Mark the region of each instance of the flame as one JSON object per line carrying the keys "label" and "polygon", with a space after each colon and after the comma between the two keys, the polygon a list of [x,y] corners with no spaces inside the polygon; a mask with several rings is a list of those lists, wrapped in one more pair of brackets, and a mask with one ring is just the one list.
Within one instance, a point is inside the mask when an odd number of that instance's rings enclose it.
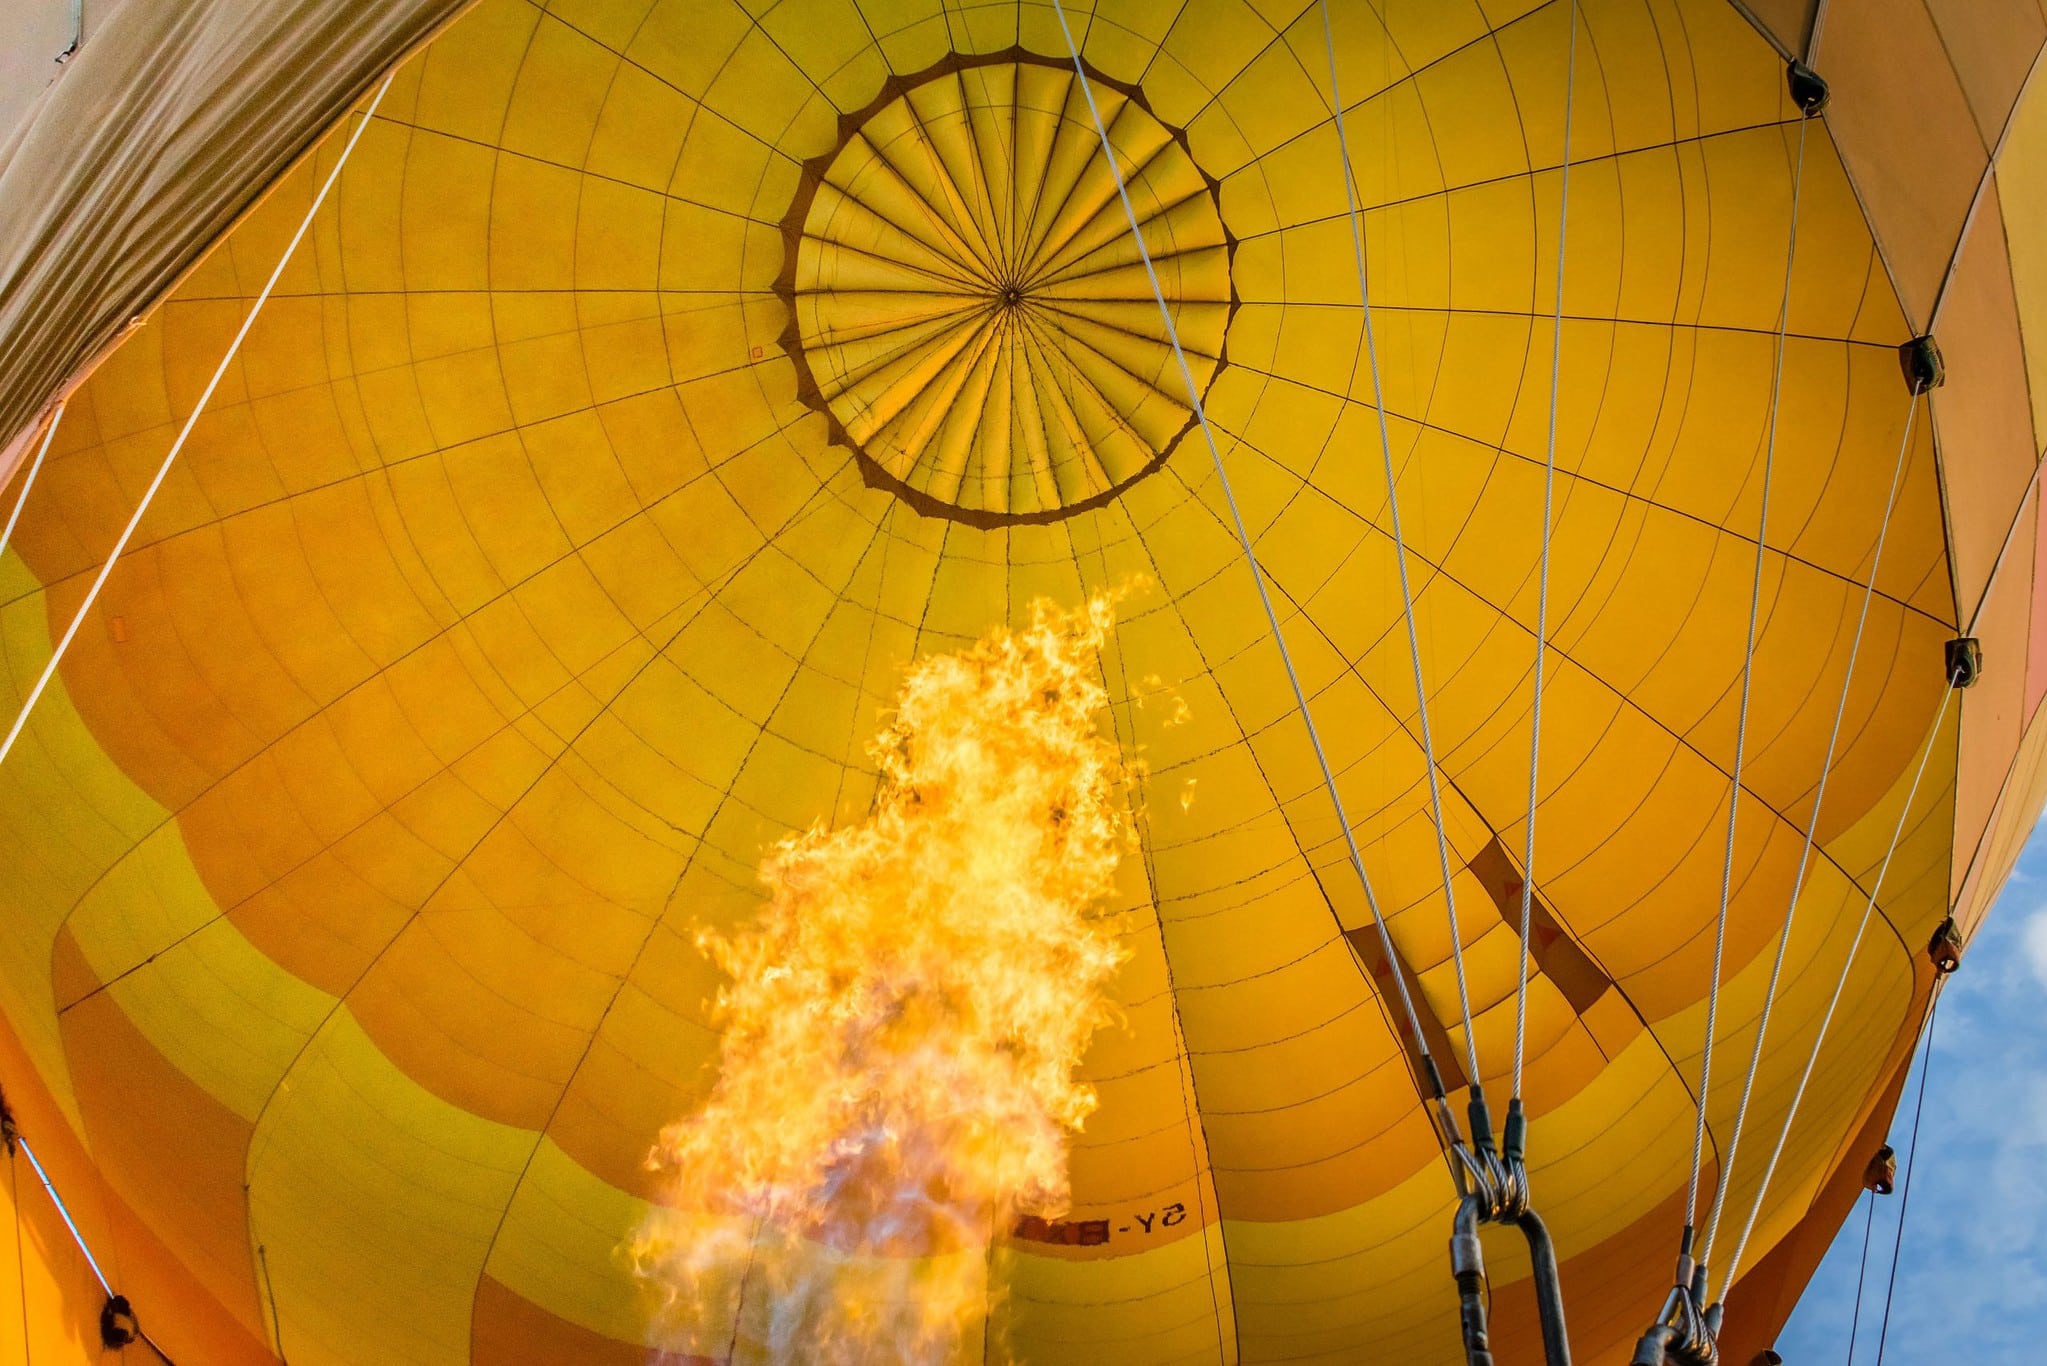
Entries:
{"label": "flame", "polygon": [[867,749],[879,768],[878,794],[864,823],[787,837],[762,862],[768,900],[752,929],[699,941],[731,979],[715,1001],[723,1033],[719,1079],[701,1112],[665,1129],[651,1158],[666,1195],[630,1247],[639,1274],[657,1296],[656,1329],[667,1349],[705,1358],[820,1363],[982,1359],[992,1239],[1020,1214],[1061,1215],[1068,1207],[1067,1143],[1098,1103],[1075,1073],[1092,1035],[1111,1015],[1104,988],[1124,957],[1108,926],[1093,914],[1133,838],[1121,752],[1095,728],[1108,699],[1095,673],[1114,607],[1100,596],[1074,614],[1037,602],[1024,629],[996,631],[967,652],[922,658],[907,673],[893,719]]}

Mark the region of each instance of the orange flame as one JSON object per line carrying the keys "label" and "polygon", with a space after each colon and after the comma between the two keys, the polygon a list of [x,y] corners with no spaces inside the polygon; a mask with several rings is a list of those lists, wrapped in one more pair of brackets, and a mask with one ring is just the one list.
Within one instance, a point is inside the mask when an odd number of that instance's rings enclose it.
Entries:
{"label": "orange flame", "polygon": [[1067,1144],[1098,1103],[1075,1073],[1089,1039],[1110,1014],[1104,990],[1124,954],[1093,911],[1133,839],[1120,752],[1094,725],[1107,700],[1095,667],[1114,609],[1100,596],[1076,614],[1034,603],[1028,627],[996,632],[965,653],[924,658],[908,671],[893,720],[869,746],[881,780],[870,816],[856,827],[814,830],[782,840],[762,864],[769,898],[753,929],[701,942],[731,979],[715,1004],[723,1032],[720,1078],[701,1113],[665,1129],[649,1163],[665,1175],[667,1195],[631,1246],[638,1271],[659,1297],[656,1326],[668,1348],[705,1358],[820,1363],[981,1359],[992,1235],[1021,1213],[1060,1215],[1068,1206]]}

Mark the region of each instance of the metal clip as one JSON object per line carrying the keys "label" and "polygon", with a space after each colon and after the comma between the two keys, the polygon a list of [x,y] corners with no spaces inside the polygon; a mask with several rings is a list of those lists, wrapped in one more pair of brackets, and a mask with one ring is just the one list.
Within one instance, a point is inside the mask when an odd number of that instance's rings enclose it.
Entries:
{"label": "metal clip", "polygon": [[1680,1258],[1677,1282],[1669,1293],[1653,1327],[1640,1340],[1629,1366],[1719,1366],[1718,1335],[1723,1310],[1719,1304],[1702,1308],[1707,1293],[1708,1279],[1707,1269],[1686,1256]]}
{"label": "metal clip", "polygon": [[1900,362],[1911,394],[1920,395],[1942,386],[1945,380],[1944,359],[1931,334],[1924,334],[1899,346]]}
{"label": "metal clip", "polygon": [[1927,953],[1937,973],[1943,976],[1951,974],[1959,968],[1965,944],[1951,914],[1943,920],[1934,932],[1927,946]]}
{"label": "metal clip", "polygon": [[133,1344],[141,1338],[139,1322],[126,1296],[113,1294],[105,1301],[98,1319],[103,1345],[110,1350],[117,1350]]}
{"label": "metal clip", "polygon": [[1793,61],[1788,65],[1787,76],[1790,96],[1805,117],[1815,117],[1826,108],[1830,97],[1829,87],[1824,79],[1802,61]]}
{"label": "metal clip", "polygon": [[1546,1366],[1570,1366],[1570,1352],[1558,1266],[1553,1243],[1540,1217],[1530,1207],[1530,1187],[1525,1163],[1526,1117],[1518,1098],[1510,1102],[1502,1147],[1494,1147],[1489,1113],[1482,1095],[1474,1086],[1469,1112],[1473,1135],[1472,1142],[1453,1146],[1454,1174],[1460,1195],[1450,1246],[1453,1275],[1458,1289],[1461,1323],[1467,1366],[1492,1366],[1485,1292],[1486,1285],[1480,1228],[1484,1223],[1513,1224],[1524,1234],[1531,1256]]}
{"label": "metal clip", "polygon": [[1957,689],[1972,687],[1982,674],[1982,653],[1980,641],[1972,636],[1949,640],[1944,647],[1944,665],[1948,680]]}

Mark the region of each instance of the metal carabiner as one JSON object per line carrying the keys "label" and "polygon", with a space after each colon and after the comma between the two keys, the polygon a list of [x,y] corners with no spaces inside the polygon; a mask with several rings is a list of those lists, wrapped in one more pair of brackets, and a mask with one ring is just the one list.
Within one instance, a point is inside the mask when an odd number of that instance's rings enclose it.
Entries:
{"label": "metal carabiner", "polygon": [[1526,1119],[1518,1098],[1510,1102],[1503,1145],[1496,1150],[1484,1098],[1474,1086],[1470,1110],[1473,1137],[1470,1144],[1458,1142],[1453,1149],[1459,1197],[1450,1246],[1453,1276],[1459,1293],[1461,1326],[1467,1366],[1493,1366],[1485,1294],[1486,1283],[1480,1229],[1485,1223],[1512,1224],[1522,1232],[1530,1251],[1546,1366],[1571,1366],[1560,1276],[1553,1243],[1542,1220],[1530,1206],[1530,1187],[1525,1161]]}
{"label": "metal carabiner", "polygon": [[1708,1270],[1686,1254],[1680,1258],[1677,1278],[1654,1325],[1639,1341],[1630,1366],[1719,1366],[1719,1352],[1717,1338],[1723,1308],[1717,1303],[1704,1308],[1708,1285]]}

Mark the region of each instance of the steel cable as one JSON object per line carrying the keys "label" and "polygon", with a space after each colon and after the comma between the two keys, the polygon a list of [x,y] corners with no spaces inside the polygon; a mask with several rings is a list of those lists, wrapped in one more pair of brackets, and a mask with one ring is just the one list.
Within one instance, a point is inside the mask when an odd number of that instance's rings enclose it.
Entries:
{"label": "steel cable", "polygon": [[1351,864],[1358,879],[1383,948],[1414,1042],[1439,1108],[1439,1139],[1447,1145],[1455,1140],[1454,1122],[1444,1102],[1442,1086],[1389,930],[1366,869],[1333,772],[1312,717],[1308,699],[1288,649],[1274,605],[1190,367],[1116,155],[1061,1],[1054,0],[1054,7],[1086,103],[1159,310],[1192,409],[1215,468],[1244,558],[1251,575],[1337,818]]}
{"label": "steel cable", "polygon": [[1772,477],[1776,450],[1789,310],[1796,255],[1804,158],[1809,117],[1801,117],[1792,185],[1791,212],[1786,268],[1774,343],[1775,351],[1762,479],[1761,500],[1742,669],[1735,748],[1730,773],[1729,804],[1696,1109],[1695,1131],[1687,1190],[1683,1255],[1691,1255],[1703,1161],[1734,860],[1742,773],[1744,763],[1766,551]]}
{"label": "steel cable", "polygon": [[1727,1153],[1721,1164],[1701,1257],[1710,1262],[1728,1198],[1785,962],[1799,898],[1805,885],[1821,813],[1835,759],[1889,529],[1909,453],[1919,399],[1915,393],[1910,402],[1852,642],[1802,847],[1776,949]]}
{"label": "steel cable", "polygon": [[1900,1256],[1905,1236],[1911,1186],[1911,1178],[1920,1144],[1921,1122],[1928,1083],[1938,1011],[1946,978],[1942,976],[1935,979],[1922,1048],[1918,1094],[1915,1100],[1910,1145],[1899,1185],[1900,1205],[1897,1229],[1885,1292],[1879,1333],[1876,1366],[1882,1366]]}
{"label": "steel cable", "polygon": [[1512,1099],[1521,1100],[1524,1072],[1531,927],[1535,880],[1535,859],[1542,713],[1547,645],[1553,508],[1559,405],[1563,318],[1578,17],[1577,0],[1566,0],[1570,16],[1564,114],[1549,413],[1544,476],[1529,762],[1521,885],[1512,1086]]}
{"label": "steel cable", "polygon": [[1454,884],[1419,641],[1414,598],[1410,579],[1372,318],[1361,211],[1349,149],[1327,0],[1318,0],[1328,61],[1333,120],[1341,160],[1360,301],[1363,337],[1370,371],[1388,500],[1389,523],[1400,587],[1424,763],[1449,930],[1450,948],[1465,1037],[1469,1081],[1474,1090],[1481,1084],[1473,1016],[1455,900]]}
{"label": "steel cable", "polygon": [[0,527],[0,555],[4,553],[12,537],[66,410],[67,403],[59,402],[53,411],[35,454],[29,466],[20,491],[4,527]]}
{"label": "steel cable", "polygon": [[1888,870],[1911,813],[1931,757],[1939,747],[1940,730],[1955,689],[1951,678],[1943,690],[1941,700],[1884,856],[1867,897],[1853,937],[1770,1158],[1724,1276],[1724,1284],[1733,1285],[1764,1201],[1845,989],[1849,973],[1872,918]]}

